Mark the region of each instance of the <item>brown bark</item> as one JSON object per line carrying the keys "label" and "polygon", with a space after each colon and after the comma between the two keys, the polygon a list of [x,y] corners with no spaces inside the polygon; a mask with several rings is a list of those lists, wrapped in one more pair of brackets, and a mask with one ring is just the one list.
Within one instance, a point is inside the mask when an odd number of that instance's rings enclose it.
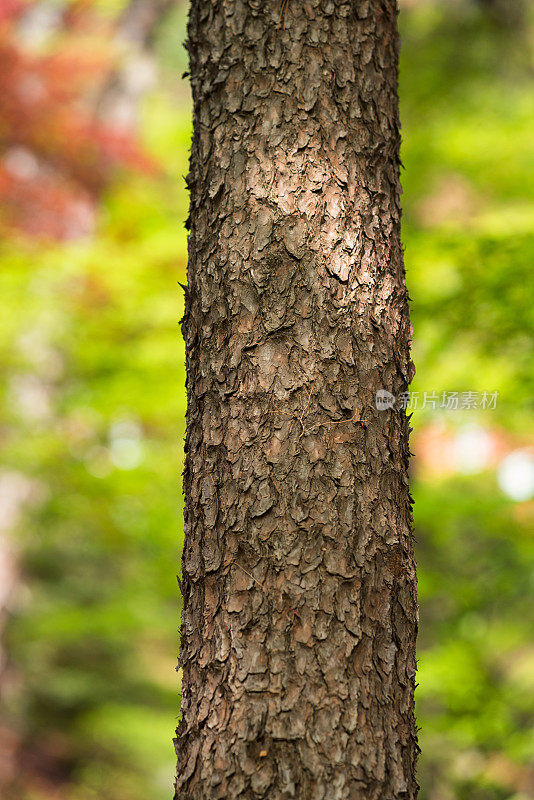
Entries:
{"label": "brown bark", "polygon": [[194,126],[189,183],[191,194],[188,288],[184,324],[187,358],[188,407],[184,488],[186,497],[181,665],[183,669],[182,719],[178,731],[177,800],[284,798],[315,800],[416,798],[414,767],[417,749],[413,707],[417,613],[408,480],[408,422],[403,410],[377,412],[373,396],[382,387],[397,395],[407,388],[411,373],[408,312],[400,238],[396,4],[391,0],[252,0],[193,0],[189,25],[189,45],[194,106]]}

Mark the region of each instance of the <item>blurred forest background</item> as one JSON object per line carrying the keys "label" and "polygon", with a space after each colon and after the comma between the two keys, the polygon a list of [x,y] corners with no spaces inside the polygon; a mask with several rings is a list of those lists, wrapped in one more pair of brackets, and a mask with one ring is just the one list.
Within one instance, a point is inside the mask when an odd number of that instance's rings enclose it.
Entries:
{"label": "blurred forest background", "polygon": [[[175,671],[180,604],[176,578],[181,548],[180,479],[185,406],[183,349],[179,330],[186,265],[187,165],[191,126],[185,49],[185,4],[161,0],[0,0],[0,236],[1,266],[0,364],[1,377],[0,562],[0,795],[7,800],[162,800],[170,797],[174,768],[173,733],[179,702],[179,676]],[[534,439],[531,425],[533,300],[530,290],[534,253],[534,10],[527,0],[406,0],[401,5],[402,52],[400,86],[403,131],[404,243],[414,326],[417,375],[412,388],[421,395],[413,416],[413,483],[421,608],[418,703],[422,800],[526,800],[534,797]],[[441,409],[442,392],[500,392],[496,408]],[[437,392],[438,403],[421,408],[424,392]]]}

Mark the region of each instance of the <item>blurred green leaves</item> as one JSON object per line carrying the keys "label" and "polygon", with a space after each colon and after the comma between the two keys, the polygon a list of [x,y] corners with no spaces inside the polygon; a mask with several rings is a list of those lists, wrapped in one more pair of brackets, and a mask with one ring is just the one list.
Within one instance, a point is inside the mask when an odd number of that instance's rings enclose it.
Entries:
{"label": "blurred green leaves", "polygon": [[179,699],[175,669],[179,612],[176,573],[179,569],[181,515],[179,478],[185,410],[183,350],[178,323],[183,311],[183,292],[177,283],[185,280],[185,191],[182,179],[187,160],[186,146],[176,148],[175,142],[188,137],[189,116],[182,120],[156,98],[150,100],[161,108],[150,116],[150,137],[171,152],[165,176],[155,180],[131,176],[108,195],[95,239],[56,246],[8,240],[2,244],[3,270],[0,280],[6,302],[0,326],[2,377],[6,390],[2,402],[2,449],[5,470],[35,482],[36,501],[19,517],[14,533],[22,574],[6,639],[14,685],[6,697],[7,714],[25,753],[32,753],[32,762],[17,779],[13,797],[29,790],[32,797],[47,796],[40,762],[47,763],[51,784],[68,779],[74,797],[167,797],[175,766],[172,740]]}
{"label": "blurred green leaves", "polygon": [[500,26],[475,3],[416,3],[401,17],[403,41],[400,89],[403,128],[404,244],[414,332],[414,358],[417,370],[413,391],[500,391],[497,409],[490,412],[414,412],[414,510],[421,610],[417,704],[421,743],[420,774],[422,800],[485,800],[534,798],[534,704],[531,699],[534,664],[532,605],[534,593],[534,541],[532,537],[533,502],[513,503],[497,485],[498,454],[468,474],[447,467],[445,441],[454,449],[456,438],[477,425],[496,451],[532,446],[532,340],[534,313],[528,287],[534,254],[534,203],[532,130],[534,126],[534,100],[531,88],[531,11],[520,30]]}

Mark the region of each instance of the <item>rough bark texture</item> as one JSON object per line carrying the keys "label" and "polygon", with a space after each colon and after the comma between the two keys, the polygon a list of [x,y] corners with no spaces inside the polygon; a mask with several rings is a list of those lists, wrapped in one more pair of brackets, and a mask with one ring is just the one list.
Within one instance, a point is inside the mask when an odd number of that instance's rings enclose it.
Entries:
{"label": "rough bark texture", "polygon": [[416,798],[414,767],[417,749],[413,707],[417,613],[408,482],[408,422],[402,410],[378,412],[374,393],[382,387],[397,395],[407,388],[411,373],[408,312],[400,237],[396,3],[390,0],[214,0],[193,0],[189,28],[194,127],[189,184],[192,193],[188,288],[185,319],[188,401],[185,480],[184,610],[182,623],[183,713],[177,737],[179,800],[286,798],[316,800]]}

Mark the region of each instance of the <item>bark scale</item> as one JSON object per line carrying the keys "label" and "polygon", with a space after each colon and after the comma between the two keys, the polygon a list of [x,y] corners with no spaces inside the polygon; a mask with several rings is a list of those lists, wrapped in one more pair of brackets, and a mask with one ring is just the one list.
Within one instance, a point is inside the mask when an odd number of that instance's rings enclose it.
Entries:
{"label": "bark scale", "polygon": [[374,400],[381,387],[399,396],[411,380],[410,331],[400,236],[396,2],[388,0],[192,0],[189,27],[189,48],[194,107],[194,129],[188,182],[191,192],[188,281],[184,322],[188,377],[181,664],[183,671],[182,717],[177,734],[176,800],[282,800],[415,799],[417,746],[413,707],[417,611],[408,480],[408,423],[404,410],[377,411]]}

